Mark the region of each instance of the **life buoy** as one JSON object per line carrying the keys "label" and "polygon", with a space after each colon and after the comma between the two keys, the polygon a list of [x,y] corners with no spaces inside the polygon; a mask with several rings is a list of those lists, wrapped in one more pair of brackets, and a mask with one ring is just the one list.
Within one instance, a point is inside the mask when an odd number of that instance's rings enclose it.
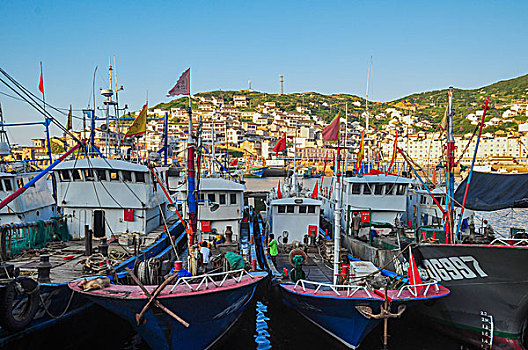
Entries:
{"label": "life buoy", "polygon": [[37,282],[32,279],[31,278],[18,278],[10,282],[2,288],[0,288],[0,326],[5,329],[11,331],[18,331],[24,329],[33,319],[39,307],[39,287]]}

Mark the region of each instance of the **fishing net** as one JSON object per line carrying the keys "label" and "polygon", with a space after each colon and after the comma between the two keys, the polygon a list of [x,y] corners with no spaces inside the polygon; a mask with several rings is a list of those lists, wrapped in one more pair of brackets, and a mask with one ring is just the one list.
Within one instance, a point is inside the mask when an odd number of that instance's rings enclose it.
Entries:
{"label": "fishing net", "polygon": [[245,265],[245,264],[242,256],[237,254],[233,252],[228,252],[224,255],[227,260],[232,270],[244,269]]}

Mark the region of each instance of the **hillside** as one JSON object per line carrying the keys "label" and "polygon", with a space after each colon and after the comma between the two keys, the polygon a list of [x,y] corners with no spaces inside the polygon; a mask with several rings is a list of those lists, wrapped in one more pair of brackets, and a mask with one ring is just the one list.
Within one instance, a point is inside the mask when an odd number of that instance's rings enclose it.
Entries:
{"label": "hillside", "polygon": [[[249,106],[240,110],[257,111],[257,106],[266,102],[275,102],[280,109],[287,112],[294,112],[298,106],[309,110],[311,114],[322,116],[325,120],[329,121],[338,113],[345,116],[345,107],[348,103],[348,113],[350,121],[359,121],[361,115],[365,109],[365,99],[354,95],[344,94],[325,95],[315,92],[294,93],[282,95],[251,91],[219,91],[200,92],[193,96],[193,108],[197,107],[200,97],[210,97],[223,98],[225,103],[232,104],[234,95],[245,95],[249,102]],[[461,134],[471,132],[476,128],[464,117],[482,108],[486,96],[490,97],[490,109],[487,114],[487,121],[494,117],[499,117],[515,103],[521,101],[524,105],[528,99],[528,74],[516,78],[497,82],[480,88],[466,90],[454,88],[455,132]],[[385,114],[385,110],[392,107],[397,109],[404,110],[406,114],[413,114],[420,120],[428,120],[435,125],[439,123],[445,112],[447,104],[447,89],[412,94],[391,102],[369,102],[369,109],[372,115],[377,115],[377,118],[371,118],[374,128],[386,123],[389,119]],[[528,119],[526,113],[522,113],[497,126],[488,126],[484,132],[494,132],[498,130],[511,131],[517,131],[517,123],[524,122]],[[166,103],[161,103],[151,108],[167,109],[174,107],[186,108],[188,102],[186,96]]]}

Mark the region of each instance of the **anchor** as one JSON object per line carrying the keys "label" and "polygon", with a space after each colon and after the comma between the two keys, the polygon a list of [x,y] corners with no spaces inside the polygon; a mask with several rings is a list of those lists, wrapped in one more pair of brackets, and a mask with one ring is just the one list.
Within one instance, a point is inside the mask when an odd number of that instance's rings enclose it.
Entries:
{"label": "anchor", "polygon": [[390,311],[390,303],[389,298],[387,294],[388,286],[386,284],[384,291],[384,302],[380,309],[380,314],[374,314],[372,308],[368,306],[364,306],[360,305],[355,306],[356,309],[360,314],[368,319],[383,319],[384,323],[383,346],[382,350],[388,350],[388,318],[399,318],[403,313],[406,309],[406,305],[399,305],[397,314]]}

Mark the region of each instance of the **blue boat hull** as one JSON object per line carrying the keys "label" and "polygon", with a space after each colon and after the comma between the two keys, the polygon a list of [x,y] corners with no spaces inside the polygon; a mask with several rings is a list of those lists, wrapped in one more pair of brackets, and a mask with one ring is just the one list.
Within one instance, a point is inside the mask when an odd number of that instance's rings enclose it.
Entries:
{"label": "blue boat hull", "polygon": [[356,348],[363,340],[376,326],[381,321],[373,319],[368,319],[360,314],[354,306],[361,305],[368,306],[375,310],[379,310],[383,301],[360,299],[362,298],[335,298],[317,295],[310,295],[293,292],[281,286],[281,290],[283,301],[285,305],[296,310],[306,318],[349,347]]}
{"label": "blue boat hull", "polygon": [[[83,321],[88,313],[93,313],[101,317],[101,313],[106,313],[104,309],[99,307],[83,295],[78,293],[72,296],[73,291],[68,287],[68,283],[42,283],[39,287],[40,294],[42,301],[46,304],[47,313],[41,302],[37,312],[32,322],[23,330],[16,332],[10,332],[4,329],[0,328],[0,348],[13,347],[19,348],[21,339],[38,339],[46,336],[51,329],[58,326],[65,321],[70,322]],[[117,273],[122,275],[125,271],[125,267],[133,268],[137,259],[143,260],[143,259],[162,255],[169,250],[172,249],[166,235],[162,235],[164,236],[147,248],[138,256],[133,256],[115,267]],[[179,236],[178,240],[182,240],[185,235],[182,225],[176,224],[170,228],[171,233]],[[83,324],[84,332],[90,332],[90,324]],[[54,316],[62,316],[57,318],[49,316],[48,312]],[[93,310],[96,306],[97,310]]]}
{"label": "blue boat hull", "polygon": [[[237,320],[250,302],[259,283],[266,278],[259,278],[250,283],[235,288],[221,289],[207,293],[199,294],[188,293],[165,298],[159,298],[160,302],[191,325],[187,328],[162,311],[151,307],[145,314],[144,318],[145,322],[138,326],[136,316],[146,304],[146,299],[128,299],[99,297],[88,294],[90,299],[127,321],[139,334],[152,349],[207,349],[225,334]],[[268,275],[260,272],[261,276]]]}

